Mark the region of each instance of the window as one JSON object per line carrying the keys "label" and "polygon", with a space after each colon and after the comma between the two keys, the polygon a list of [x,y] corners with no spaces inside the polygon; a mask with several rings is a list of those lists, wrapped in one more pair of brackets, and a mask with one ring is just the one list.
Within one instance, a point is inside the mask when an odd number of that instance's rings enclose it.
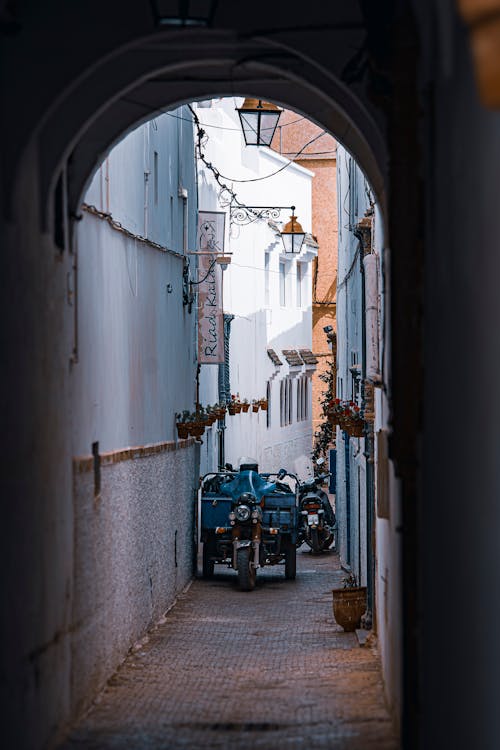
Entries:
{"label": "window", "polygon": [[264,280],[265,288],[265,306],[268,307],[270,306],[270,291],[269,287],[270,277],[270,254],[266,252],[264,258],[264,272],[265,276]]}
{"label": "window", "polygon": [[285,426],[285,382],[283,379],[280,384],[280,425],[281,427]]}
{"label": "window", "polygon": [[279,268],[279,280],[280,302],[280,306],[285,306],[286,302],[286,266],[285,261],[280,261]]}
{"label": "window", "polygon": [[309,383],[307,375],[303,375],[298,379],[296,388],[297,398],[296,411],[297,417],[297,421],[305,421],[308,417],[308,411]]}
{"label": "window", "polygon": [[288,426],[293,420],[293,400],[292,379],[287,377],[281,381],[280,388],[280,426]]}
{"label": "window", "polygon": [[302,307],[302,291],[304,272],[304,267],[302,263],[298,262],[296,264],[296,307]]}
{"label": "window", "polygon": [[154,182],[154,205],[158,205],[159,188],[158,165],[158,152],[154,150],[154,170],[153,174]]}
{"label": "window", "polygon": [[173,201],[173,197],[171,194],[170,199],[170,246],[173,247],[174,241],[174,233],[173,229],[174,221],[174,212]]}
{"label": "window", "polygon": [[351,375],[351,399],[355,402],[357,402],[360,394],[361,377],[361,373],[360,368],[358,362],[358,353],[355,351],[351,351],[351,365],[350,369]]}

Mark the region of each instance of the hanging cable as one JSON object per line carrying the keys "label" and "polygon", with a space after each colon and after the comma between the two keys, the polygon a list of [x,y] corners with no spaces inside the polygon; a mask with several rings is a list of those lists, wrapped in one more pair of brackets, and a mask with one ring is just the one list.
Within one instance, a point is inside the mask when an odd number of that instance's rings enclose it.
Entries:
{"label": "hanging cable", "polygon": [[206,274],[202,279],[195,282],[196,281],[190,281],[191,285],[198,285],[204,282],[208,277],[212,271],[217,261],[218,260],[214,259],[211,264]]}

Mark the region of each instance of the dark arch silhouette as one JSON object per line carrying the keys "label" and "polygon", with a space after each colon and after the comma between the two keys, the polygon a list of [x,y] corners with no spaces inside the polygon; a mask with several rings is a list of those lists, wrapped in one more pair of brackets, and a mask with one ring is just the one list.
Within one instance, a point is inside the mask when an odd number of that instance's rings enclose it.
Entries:
{"label": "dark arch silhouette", "polygon": [[49,225],[49,199],[62,169],[68,164],[68,206],[71,215],[77,213],[79,202],[91,175],[109,149],[127,133],[162,110],[173,108],[183,103],[218,96],[258,95],[301,113],[334,135],[358,160],[383,207],[386,201],[387,157],[382,121],[361,97],[336,76],[296,49],[267,40],[238,42],[232,35],[204,30],[197,35],[192,32],[166,32],[141,39],[99,61],[60,95],[31,137],[37,139],[40,152],[40,175],[41,223],[44,228]]}

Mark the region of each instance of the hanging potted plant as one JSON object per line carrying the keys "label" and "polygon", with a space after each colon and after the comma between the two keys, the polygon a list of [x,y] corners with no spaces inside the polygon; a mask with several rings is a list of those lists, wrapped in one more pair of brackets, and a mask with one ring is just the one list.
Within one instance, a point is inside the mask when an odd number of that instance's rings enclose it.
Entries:
{"label": "hanging potted plant", "polygon": [[364,421],[360,413],[360,408],[352,401],[344,402],[344,413],[340,418],[340,427],[348,433],[352,437],[363,437],[364,433]]}
{"label": "hanging potted plant", "polygon": [[217,419],[217,416],[215,412],[215,406],[207,405],[206,410],[206,415],[207,425],[210,426],[214,424]]}
{"label": "hanging potted plant", "polygon": [[260,407],[260,401],[256,400],[257,399],[252,399],[252,411],[254,412],[258,412]]}
{"label": "hanging potted plant", "polygon": [[217,419],[223,419],[225,415],[226,411],[226,405],[224,402],[220,402],[214,406],[214,412],[216,416]]}
{"label": "hanging potted plant", "polygon": [[337,398],[328,402],[326,413],[327,419],[331,426],[335,426],[340,425],[342,417],[344,417],[345,406],[341,400]]}
{"label": "hanging potted plant", "polygon": [[267,410],[268,406],[268,402],[266,398],[263,398],[259,400],[260,408],[263,410]]}
{"label": "hanging potted plant", "polygon": [[241,403],[241,408],[244,413],[248,412],[250,407],[250,402],[249,404],[248,399],[245,398]]}
{"label": "hanging potted plant", "polygon": [[187,410],[185,410],[181,413],[176,413],[176,423],[177,431],[179,439],[187,439],[190,434],[190,412]]}
{"label": "hanging potted plant", "polygon": [[206,425],[205,419],[205,415],[203,407],[199,407],[197,411],[193,412],[191,416],[191,421],[190,432],[191,436],[196,437],[196,438],[201,437],[204,433]]}
{"label": "hanging potted plant", "polygon": [[239,397],[239,393],[237,393],[235,397],[234,403],[235,405],[235,413],[240,413],[242,409],[242,404]]}
{"label": "hanging potted plant", "polygon": [[228,411],[230,415],[233,415],[237,413],[235,396],[233,395],[232,394],[230,402],[228,404]]}
{"label": "hanging potted plant", "polygon": [[332,604],[334,617],[337,623],[343,627],[345,632],[351,632],[360,627],[361,616],[365,613],[367,605],[367,591],[366,587],[359,587],[355,574],[351,574],[342,580],[343,585],[342,588],[332,590],[333,599]]}

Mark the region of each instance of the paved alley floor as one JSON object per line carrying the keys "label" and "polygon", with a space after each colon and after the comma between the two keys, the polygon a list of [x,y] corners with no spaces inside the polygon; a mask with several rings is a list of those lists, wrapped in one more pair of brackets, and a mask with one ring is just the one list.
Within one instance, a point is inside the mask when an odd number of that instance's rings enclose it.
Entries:
{"label": "paved alley floor", "polygon": [[64,750],[181,750],[213,749],[250,750],[304,750],[324,748],[339,750],[394,750],[398,748],[385,707],[378,659],[374,648],[360,647],[355,634],[344,633],[332,617],[331,591],[344,575],[333,552],[318,556],[299,550],[297,581],[285,581],[282,566],[260,570],[254,592],[240,592],[236,586],[236,575],[218,565],[213,581],[196,580],[159,625],[149,633],[149,640],[129,657],[112,678],[94,705],[63,745]]}

